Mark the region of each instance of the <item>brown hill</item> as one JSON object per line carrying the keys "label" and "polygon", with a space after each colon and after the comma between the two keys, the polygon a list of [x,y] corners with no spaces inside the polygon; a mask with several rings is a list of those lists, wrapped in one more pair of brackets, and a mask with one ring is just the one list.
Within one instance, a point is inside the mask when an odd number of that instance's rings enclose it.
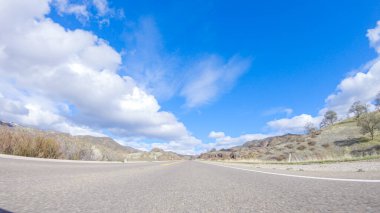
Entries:
{"label": "brown hill", "polygon": [[137,160],[178,160],[183,158],[181,156],[173,152],[167,152],[163,150],[154,149],[150,152],[146,152],[122,145],[110,138],[106,137],[80,136],[73,136],[69,134],[53,131],[48,131],[40,130],[35,128],[25,127],[12,123],[0,121],[0,153],[33,157],[54,158],[76,160],[93,160],[114,161]]}

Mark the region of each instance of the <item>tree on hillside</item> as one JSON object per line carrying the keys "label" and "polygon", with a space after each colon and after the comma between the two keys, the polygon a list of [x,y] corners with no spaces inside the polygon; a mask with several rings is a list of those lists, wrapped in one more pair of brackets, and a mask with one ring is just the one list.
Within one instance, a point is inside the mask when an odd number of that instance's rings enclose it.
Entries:
{"label": "tree on hillside", "polygon": [[358,120],[358,125],[361,129],[361,133],[364,135],[368,133],[370,134],[372,141],[374,138],[375,132],[376,130],[380,130],[380,114],[376,113],[364,113]]}
{"label": "tree on hillside", "polygon": [[313,123],[310,122],[306,123],[305,128],[304,126],[306,134],[311,135],[312,137],[316,136],[316,134],[318,130],[316,126]]}
{"label": "tree on hillside", "polygon": [[348,112],[350,114],[354,114],[356,119],[357,119],[363,114],[367,112],[368,112],[368,106],[365,104],[363,104],[359,101],[357,101],[353,103]]}
{"label": "tree on hillside", "polygon": [[374,105],[375,105],[377,110],[380,110],[380,91],[376,96],[374,100]]}
{"label": "tree on hillside", "polygon": [[322,121],[320,125],[321,127],[325,127],[333,124],[338,120],[336,111],[330,110],[326,112]]}

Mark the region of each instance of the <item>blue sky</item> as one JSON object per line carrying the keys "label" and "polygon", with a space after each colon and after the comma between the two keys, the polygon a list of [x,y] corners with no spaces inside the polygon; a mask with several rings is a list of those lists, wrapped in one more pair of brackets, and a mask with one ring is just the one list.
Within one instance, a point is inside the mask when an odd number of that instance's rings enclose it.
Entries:
{"label": "blue sky", "polygon": [[[379,35],[377,23],[380,18],[380,1],[359,1],[250,1],[105,1],[32,0],[36,3],[30,6],[16,3],[5,5],[14,10],[15,17],[22,13],[32,15],[23,18],[37,21],[36,28],[46,22],[46,43],[56,42],[58,32],[65,38],[72,38],[70,45],[59,44],[69,51],[62,53],[68,60],[62,61],[44,58],[36,65],[42,73],[52,73],[60,77],[67,87],[82,89],[74,83],[80,78],[68,79],[72,70],[91,68],[94,72],[87,94],[80,95],[54,85],[43,87],[36,80],[25,84],[25,79],[6,74],[20,68],[2,63],[0,73],[5,79],[0,95],[4,100],[2,118],[29,125],[79,134],[108,135],[122,143],[147,150],[155,146],[183,153],[198,153],[214,147],[219,148],[238,145],[248,140],[290,132],[299,133],[306,122],[318,123],[325,110],[334,109],[343,117],[347,108],[353,101],[359,100],[370,104],[380,85],[378,73],[375,69],[378,56]],[[115,105],[105,105],[99,109],[88,104],[96,101],[86,99],[93,94],[105,103],[119,98],[125,109],[111,108]],[[78,30],[95,36],[94,41],[87,47],[103,48],[98,52],[84,51],[85,45],[84,36]],[[20,114],[5,110],[5,103],[26,105],[28,113]],[[35,118],[32,110],[40,110],[39,115],[49,113],[50,120]],[[54,24],[65,29],[49,35]],[[4,47],[13,47],[11,41],[5,39],[0,41]],[[102,70],[114,70],[118,75],[103,75]],[[145,108],[152,114],[151,120],[142,116]],[[57,67],[67,67],[68,73],[61,73]],[[31,56],[22,56],[23,61],[36,54],[31,49]],[[112,111],[116,113],[111,120],[106,115]],[[3,94],[10,88],[15,91],[10,95]],[[22,57],[3,51],[9,57]],[[98,97],[98,90],[108,92]],[[11,15],[2,18],[12,22]],[[81,35],[70,37],[71,31]],[[44,105],[36,106],[37,98]],[[32,32],[29,26],[24,28],[28,32]],[[0,22],[7,29],[12,27]],[[30,94],[21,94],[26,89]],[[123,99],[129,94],[132,99]],[[31,37],[28,41],[41,38]],[[118,117],[117,110],[124,116]],[[108,87],[115,84],[115,88]]]}

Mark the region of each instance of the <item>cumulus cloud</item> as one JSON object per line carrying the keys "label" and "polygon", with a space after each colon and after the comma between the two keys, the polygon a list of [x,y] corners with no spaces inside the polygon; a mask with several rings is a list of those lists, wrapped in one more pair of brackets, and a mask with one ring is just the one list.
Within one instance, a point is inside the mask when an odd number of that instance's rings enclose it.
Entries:
{"label": "cumulus cloud", "polygon": [[224,132],[219,132],[211,131],[208,136],[210,138],[215,139],[215,141],[208,144],[204,144],[207,149],[216,148],[214,149],[230,148],[236,146],[242,145],[244,143],[249,141],[262,139],[270,136],[272,135],[266,134],[244,134],[237,137],[226,136]]}
{"label": "cumulus cloud", "polygon": [[311,123],[315,125],[315,126],[319,126],[320,121],[321,123],[322,117],[320,116],[314,117],[310,115],[306,114],[300,114],[302,115],[298,115],[291,118],[286,118],[275,120],[269,121],[267,124],[268,127],[277,134],[294,133],[300,133],[304,131],[304,128],[307,123]]}
{"label": "cumulus cloud", "polygon": [[226,59],[214,54],[206,54],[200,57],[185,61],[179,54],[167,52],[163,47],[161,35],[153,19],[149,17],[142,17],[138,23],[132,23],[131,32],[126,34],[125,38],[127,45],[127,49],[124,54],[125,65],[124,70],[138,82],[140,86],[153,94],[160,99],[168,99],[178,94],[185,98],[185,106],[190,108],[194,107],[198,107],[208,103],[233,87],[239,77],[243,75],[249,68],[251,63],[251,59],[236,56]]}
{"label": "cumulus cloud", "polygon": [[155,98],[137,85],[134,79],[128,76],[119,76],[118,71],[121,62],[121,56],[105,41],[90,32],[82,30],[68,30],[45,16],[49,13],[49,0],[31,0],[26,2],[21,0],[0,2],[0,75],[0,114],[1,118],[29,125],[69,132],[73,134],[81,134],[102,135],[103,130],[117,134],[121,137],[131,137],[156,138],[161,140],[170,141],[169,145],[174,148],[179,147],[186,152],[194,149],[194,145],[200,143],[172,113],[159,110],[160,106]]}
{"label": "cumulus cloud", "polygon": [[[340,115],[346,115],[349,108],[355,101],[360,101],[364,103],[370,104],[380,90],[380,58],[378,58],[369,62],[359,71],[353,75],[347,77],[341,81],[337,87],[337,91],[328,96],[326,100],[326,109],[330,109],[336,111]],[[367,35],[371,46],[380,54],[380,20],[376,27],[368,30]]]}
{"label": "cumulus cloud", "polygon": [[336,111],[340,115],[346,115],[349,108],[355,101],[359,101],[370,104],[380,90],[380,60],[375,60],[368,70],[362,71],[357,73],[342,80],[338,86],[336,92],[328,96],[326,100],[326,108]]}
{"label": "cumulus cloud", "polygon": [[367,31],[367,36],[369,40],[371,47],[372,47],[377,51],[375,52],[380,53],[380,21],[378,21],[376,27]]}
{"label": "cumulus cloud", "polygon": [[216,139],[225,137],[225,133],[223,132],[219,132],[211,131],[208,136],[210,138]]}

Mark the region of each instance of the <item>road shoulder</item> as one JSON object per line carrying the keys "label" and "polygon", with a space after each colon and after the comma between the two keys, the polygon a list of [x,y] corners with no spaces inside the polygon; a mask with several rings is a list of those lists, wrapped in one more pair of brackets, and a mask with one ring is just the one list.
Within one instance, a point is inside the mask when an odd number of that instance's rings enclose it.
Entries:
{"label": "road shoulder", "polygon": [[[373,180],[377,180],[380,184],[380,171],[375,169],[370,171],[360,170],[350,169],[352,170],[343,169],[339,170],[339,169],[333,170],[327,169],[316,170],[318,169],[311,170],[310,167],[302,167],[307,165],[280,165],[272,164],[274,165],[264,164],[247,164],[216,161],[199,161],[197,162],[205,163],[228,168],[254,172],[259,173],[274,175],[282,175],[292,177],[302,176],[319,178],[346,179]],[[312,165],[316,168],[323,165]],[[340,164],[336,164],[335,167],[339,168]],[[348,165],[342,165],[342,167],[346,167]],[[334,168],[330,166],[329,168]]]}

